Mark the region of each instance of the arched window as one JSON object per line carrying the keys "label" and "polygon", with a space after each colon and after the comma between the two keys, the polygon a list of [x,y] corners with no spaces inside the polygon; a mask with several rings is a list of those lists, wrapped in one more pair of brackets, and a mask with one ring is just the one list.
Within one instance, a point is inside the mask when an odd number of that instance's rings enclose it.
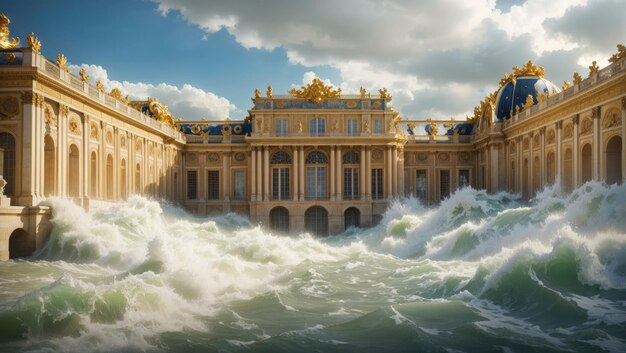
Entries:
{"label": "arched window", "polygon": [[79,197],[79,187],[80,187],[79,183],[80,177],[79,178],[80,158],[79,149],[75,144],[71,144],[69,148],[68,178],[67,181],[68,182],[67,189],[70,197]]}
{"label": "arched window", "polygon": [[344,166],[343,169],[343,199],[350,200],[359,199],[359,154],[353,150],[348,150],[343,156],[342,161]]}
{"label": "arched window", "polygon": [[613,136],[609,141],[606,148],[606,159],[605,164],[607,169],[606,180],[607,184],[614,184],[616,183],[621,184],[623,180],[622,169],[622,163],[623,156],[621,155],[622,151],[622,138],[619,136]]}
{"label": "arched window", "polygon": [[290,191],[290,168],[292,161],[290,155],[284,151],[281,150],[274,153],[271,158],[270,162],[272,165],[272,199],[282,200],[289,199]]}
{"label": "arched window", "polygon": [[56,150],[55,146],[54,141],[51,136],[47,134],[44,139],[44,196],[51,196],[56,194]]}
{"label": "arched window", "polygon": [[287,233],[289,230],[289,212],[286,208],[282,207],[274,207],[270,212],[270,227],[271,229],[281,233]]}
{"label": "arched window", "polygon": [[15,139],[12,135],[8,133],[2,132],[0,135],[0,147],[5,151],[3,152],[4,158],[4,163],[2,172],[3,178],[7,183],[5,187],[5,194],[9,196],[14,195],[15,191],[15,185],[16,181],[15,179],[16,157],[16,144]]}
{"label": "arched window", "polygon": [[319,206],[313,206],[305,211],[305,227],[306,231],[310,232],[315,235],[322,236],[328,235],[328,212],[323,208]]}
{"label": "arched window", "polygon": [[314,118],[311,118],[309,122],[309,126],[310,136],[323,136],[325,133],[325,119],[318,117]]}
{"label": "arched window", "polygon": [[554,152],[550,152],[547,156],[546,168],[547,170],[547,183],[552,185],[555,181],[556,177],[556,167],[555,154]]}
{"label": "arched window", "polygon": [[592,146],[589,144],[585,144],[582,149],[581,156],[582,154],[582,182],[584,183],[592,180]]}
{"label": "arched window", "polygon": [[344,225],[345,229],[347,229],[351,227],[359,227],[360,225],[360,211],[355,207],[349,207],[344,213]]}
{"label": "arched window", "polygon": [[307,186],[306,191],[306,199],[323,199],[327,198],[327,170],[328,158],[320,151],[315,150],[309,153],[305,161],[307,166],[306,181]]}

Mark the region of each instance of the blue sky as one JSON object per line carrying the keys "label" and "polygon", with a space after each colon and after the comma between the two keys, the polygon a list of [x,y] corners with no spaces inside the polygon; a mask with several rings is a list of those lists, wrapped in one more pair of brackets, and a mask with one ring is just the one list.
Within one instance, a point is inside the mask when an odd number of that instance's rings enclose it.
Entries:
{"label": "blue sky", "polygon": [[[53,61],[59,51],[67,56],[75,71],[84,64],[93,78],[101,78],[109,88],[118,87],[137,99],[153,94],[168,104],[173,112],[188,119],[209,118],[245,118],[254,87],[264,89],[270,83],[277,95],[316,76],[349,92],[356,92],[361,85],[374,92],[385,85],[393,93],[395,106],[403,116],[413,118],[464,116],[488,93],[496,89],[499,78],[514,65],[520,65],[531,59],[546,67],[547,77],[559,85],[576,71],[586,74],[586,65],[597,59],[602,66],[626,32],[626,27],[618,14],[626,13],[626,0],[526,0],[478,1],[445,0],[434,2],[391,0],[384,2],[361,0],[329,1],[268,1],[130,0],[66,1],[2,0],[0,8],[11,20],[11,36],[19,36],[24,43],[29,32],[34,31],[43,44],[43,54]],[[612,30],[597,31],[598,26]]]}

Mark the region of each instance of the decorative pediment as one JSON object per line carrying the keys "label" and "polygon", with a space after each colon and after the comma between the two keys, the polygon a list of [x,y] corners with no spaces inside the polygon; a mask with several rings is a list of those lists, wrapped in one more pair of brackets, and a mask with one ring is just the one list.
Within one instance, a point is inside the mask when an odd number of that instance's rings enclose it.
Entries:
{"label": "decorative pediment", "polygon": [[318,78],[314,78],[310,84],[303,86],[299,90],[295,89],[290,90],[288,93],[295,97],[306,99],[314,103],[319,103],[327,99],[340,98],[341,93],[341,89],[333,90],[333,86],[327,86]]}

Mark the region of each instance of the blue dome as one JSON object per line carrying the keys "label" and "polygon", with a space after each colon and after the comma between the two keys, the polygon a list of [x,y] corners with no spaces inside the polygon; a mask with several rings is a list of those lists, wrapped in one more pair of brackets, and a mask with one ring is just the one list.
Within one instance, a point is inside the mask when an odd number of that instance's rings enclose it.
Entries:
{"label": "blue dome", "polygon": [[532,96],[535,104],[538,102],[537,97],[537,93],[550,94],[561,92],[560,88],[555,85],[551,82],[543,78],[536,76],[523,76],[510,80],[501,87],[496,98],[495,114],[498,121],[510,118],[515,112],[516,106],[522,107],[526,101],[528,94]]}

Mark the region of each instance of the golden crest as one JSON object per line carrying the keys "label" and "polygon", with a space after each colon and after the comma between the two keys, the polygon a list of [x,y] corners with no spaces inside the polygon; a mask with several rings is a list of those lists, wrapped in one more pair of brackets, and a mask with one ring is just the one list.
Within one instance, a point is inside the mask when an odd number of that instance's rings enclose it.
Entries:
{"label": "golden crest", "polygon": [[122,94],[121,90],[117,88],[113,88],[110,92],[109,95],[114,98],[118,100],[122,101]]}
{"label": "golden crest", "polygon": [[626,48],[624,45],[620,44],[617,45],[618,52],[610,57],[609,60],[610,63],[615,63],[624,59],[626,59]]}
{"label": "golden crest", "polygon": [[383,88],[379,90],[380,98],[388,101],[392,99],[392,97],[389,93],[387,89],[388,88]]}
{"label": "golden crest", "polygon": [[89,78],[89,76],[86,72],[84,68],[80,68],[82,69],[79,72],[79,74],[83,83],[87,83]]}
{"label": "golden crest", "polygon": [[592,61],[592,65],[590,66],[589,67],[589,77],[590,77],[595,74],[598,74],[600,68],[599,68],[596,61]]}
{"label": "golden crest", "polygon": [[10,31],[8,27],[10,21],[4,13],[0,13],[0,49],[12,49],[18,47],[20,43],[19,37],[15,38],[10,38]]}
{"label": "golden crest", "polygon": [[35,37],[34,32],[31,32],[28,37],[27,39],[28,43],[28,45],[34,52],[39,53],[40,53],[41,47],[41,42],[37,39],[39,38]]}
{"label": "golden crest", "polygon": [[69,70],[67,66],[67,57],[64,55],[60,53],[57,55],[57,59],[56,61],[59,68],[67,72],[69,72]]}
{"label": "golden crest", "polygon": [[574,85],[578,85],[582,82],[582,78],[578,72],[574,72],[573,77],[573,83]]}
{"label": "golden crest", "polygon": [[308,99],[311,102],[318,104],[324,100],[336,98],[339,98],[341,94],[341,89],[333,90],[331,86],[327,86],[317,77],[312,80],[312,82],[305,86],[302,86],[300,90],[293,89],[289,91],[289,94],[298,98]]}
{"label": "golden crest", "polygon": [[99,79],[96,83],[96,87],[100,92],[104,92],[104,86],[103,84]]}

